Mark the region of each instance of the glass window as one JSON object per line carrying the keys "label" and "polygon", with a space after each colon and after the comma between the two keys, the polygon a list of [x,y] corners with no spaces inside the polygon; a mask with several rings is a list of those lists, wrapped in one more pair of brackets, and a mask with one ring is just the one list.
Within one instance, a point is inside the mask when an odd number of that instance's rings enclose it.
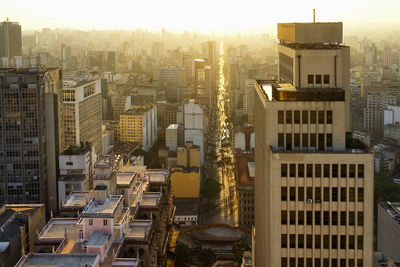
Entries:
{"label": "glass window", "polygon": [[281,247],[283,248],[287,248],[287,236],[286,234],[282,234],[281,237]]}
{"label": "glass window", "polygon": [[349,188],[349,202],[355,202],[355,188],[351,187],[353,188]]}
{"label": "glass window", "polygon": [[318,123],[320,124],[324,124],[324,111],[318,111]]}
{"label": "glass window", "polygon": [[345,226],[346,224],[347,219],[346,215],[346,211],[341,211],[340,214],[340,225]]}
{"label": "glass window", "polygon": [[308,211],[306,212],[307,218],[306,217],[307,221],[307,225],[312,225],[312,218],[313,220],[312,215],[312,211]]}
{"label": "glass window", "polygon": [[304,187],[298,187],[298,201],[304,201]]}
{"label": "glass window", "polygon": [[338,212],[336,211],[332,211],[332,225],[338,225]]}
{"label": "glass window", "polygon": [[350,164],[349,167],[349,177],[351,178],[355,178],[355,164]]}
{"label": "glass window", "polygon": [[320,203],[321,201],[321,188],[319,187],[315,187],[315,201],[316,203]]}
{"label": "glass window", "polygon": [[302,136],[302,147],[304,148],[308,148],[308,135],[307,133],[303,133]]}
{"label": "glass window", "polygon": [[364,197],[362,196],[364,195],[363,192],[364,191],[363,188],[358,188],[358,202],[363,202]]}
{"label": "glass window", "polygon": [[315,220],[315,225],[321,225],[321,212],[319,211],[315,211],[315,215],[314,222]]}
{"label": "glass window", "polygon": [[324,166],[324,178],[329,178],[330,176],[330,166],[331,165],[327,164],[322,165]]}
{"label": "glass window", "polygon": [[327,146],[328,148],[332,148],[332,134],[330,134],[328,133],[326,137],[327,139]]}
{"label": "glass window", "polygon": [[355,249],[355,236],[353,235],[349,235],[349,249]]}
{"label": "glass window", "polygon": [[292,112],[291,110],[287,110],[286,113],[286,123],[288,124],[292,124]]}
{"label": "glass window", "polygon": [[296,110],[295,112],[294,110],[294,123],[296,124],[300,124],[300,111]]}
{"label": "glass window", "polygon": [[284,111],[280,110],[278,112],[278,124],[284,124]]}
{"label": "glass window", "polygon": [[334,187],[332,187],[332,200],[333,202],[337,202],[338,200],[338,188]]}
{"label": "glass window", "polygon": [[308,112],[307,110],[303,110],[302,113],[302,123],[304,124],[308,124]]}
{"label": "glass window", "polygon": [[357,225],[359,226],[363,226],[364,224],[364,216],[362,211],[359,211],[358,214],[357,221]]}
{"label": "glass window", "polygon": [[278,147],[284,147],[284,134],[282,133],[278,133]]}
{"label": "glass window", "polygon": [[337,178],[338,176],[338,164],[332,164],[332,176],[333,178]]}
{"label": "glass window", "polygon": [[287,177],[287,164],[281,164],[281,177]]}
{"label": "glass window", "polygon": [[346,202],[347,198],[346,193],[346,188],[342,187],[340,191],[341,191],[340,198],[341,198],[341,202]]}
{"label": "glass window", "polygon": [[[358,236],[357,239],[357,248],[359,249],[363,249],[363,236]],[[358,265],[361,266],[363,265]]]}
{"label": "glass window", "polygon": [[295,225],[296,223],[296,212],[294,211],[290,211],[290,225]]}
{"label": "glass window", "polygon": [[330,78],[329,74],[326,74],[323,76],[324,80],[324,84],[329,84],[330,82]]}
{"label": "glass window", "polygon": [[312,124],[316,124],[316,111],[311,111],[310,114],[310,123]]}
{"label": "glass window", "polygon": [[310,136],[310,146],[312,147],[316,147],[316,135],[315,133],[311,133]]}
{"label": "glass window", "polygon": [[318,150],[320,151],[324,151],[325,149],[325,145],[324,134],[318,134]]}
{"label": "glass window", "polygon": [[339,165],[341,166],[341,172],[340,170],[341,174],[341,178],[346,178],[347,176],[347,166],[348,165],[344,164]]}
{"label": "glass window", "polygon": [[298,225],[304,225],[304,211],[298,211]]}
{"label": "glass window", "polygon": [[321,176],[321,164],[315,164],[315,177],[320,178]]}
{"label": "glass window", "polygon": [[283,201],[287,201],[287,187],[281,187],[281,200]]}
{"label": "glass window", "polygon": [[290,133],[286,133],[286,149],[288,150],[292,150],[292,134]]}
{"label": "glass window", "polygon": [[358,178],[364,178],[364,166],[365,165],[362,164],[358,165]]}
{"label": "glass window", "polygon": [[323,238],[323,248],[325,249],[329,249],[329,235],[324,235]]}
{"label": "glass window", "polygon": [[322,78],[321,76],[323,75],[316,75],[316,82],[314,83],[319,84],[321,84],[322,80],[321,82]]}
{"label": "glass window", "polygon": [[330,224],[329,211],[324,211],[323,214],[323,223],[324,225],[328,225]]}
{"label": "glass window", "polygon": [[281,211],[281,224],[283,225],[287,225],[287,211]]}
{"label": "glass window", "polygon": [[294,235],[289,235],[290,243],[290,248],[295,248],[295,244],[296,236]]}
{"label": "glass window", "polygon": [[330,198],[329,187],[324,187],[324,201],[330,201]]}
{"label": "glass window", "polygon": [[305,165],[307,166],[307,176],[308,178],[312,178],[313,176],[313,166],[314,165],[310,164]]}
{"label": "glass window", "polygon": [[332,235],[332,249],[337,249],[338,247],[338,242],[337,237],[339,236],[335,235]]}
{"label": "glass window", "polygon": [[291,164],[289,165],[290,167],[290,177],[296,177],[296,164]]}
{"label": "glass window", "polygon": [[89,224],[90,226],[93,225],[93,219],[89,219]]}
{"label": "glass window", "polygon": [[314,84],[314,75],[308,75],[308,84]]}
{"label": "glass window", "polygon": [[298,177],[304,177],[304,164],[299,164],[297,165],[298,171]]}
{"label": "glass window", "polygon": [[355,212],[351,211],[349,213],[349,225],[350,225],[354,226],[355,224]]}
{"label": "glass window", "polygon": [[103,220],[103,225],[106,226],[107,226],[108,222],[108,220],[106,219]]}
{"label": "glass window", "polygon": [[346,249],[346,235],[340,235],[340,249]]}
{"label": "glass window", "polygon": [[296,199],[296,194],[295,196],[296,192],[296,188],[294,187],[290,187],[290,193],[289,191],[290,195],[290,201],[295,201]]}
{"label": "glass window", "polygon": [[316,248],[320,249],[321,247],[321,236],[319,235],[315,235],[315,243],[314,241],[315,245],[315,249]]}
{"label": "glass window", "polygon": [[333,120],[333,114],[331,110],[328,110],[327,113],[327,119],[326,123],[328,124],[332,124]]}

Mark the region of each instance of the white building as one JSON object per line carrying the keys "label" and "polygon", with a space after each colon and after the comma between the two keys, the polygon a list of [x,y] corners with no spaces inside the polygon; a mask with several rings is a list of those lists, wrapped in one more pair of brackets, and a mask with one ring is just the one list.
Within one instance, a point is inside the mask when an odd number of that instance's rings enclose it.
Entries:
{"label": "white building", "polygon": [[400,123],[400,106],[396,106],[388,105],[386,109],[384,111],[384,125]]}
{"label": "white building", "polygon": [[205,125],[204,120],[205,120],[204,111],[201,105],[197,101],[193,100],[183,102],[184,132],[184,138],[185,142],[193,142],[193,144],[200,147],[201,166],[204,162],[204,125]]}
{"label": "white building", "polygon": [[243,98],[243,113],[248,115],[248,119],[251,121],[253,120],[254,108],[254,94],[255,86],[254,84],[255,80],[253,79],[246,79]]}
{"label": "white building", "polygon": [[169,149],[169,151],[173,151],[175,152],[177,151],[178,141],[178,133],[179,125],[177,124],[170,124],[166,130],[165,137],[166,138],[165,143],[166,147],[170,148]]}

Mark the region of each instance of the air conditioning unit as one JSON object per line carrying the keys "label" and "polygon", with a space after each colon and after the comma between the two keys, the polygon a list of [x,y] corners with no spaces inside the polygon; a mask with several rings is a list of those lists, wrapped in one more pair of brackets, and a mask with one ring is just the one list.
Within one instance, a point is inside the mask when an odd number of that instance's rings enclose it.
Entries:
{"label": "air conditioning unit", "polygon": [[312,203],[314,201],[311,199],[307,199],[307,203]]}

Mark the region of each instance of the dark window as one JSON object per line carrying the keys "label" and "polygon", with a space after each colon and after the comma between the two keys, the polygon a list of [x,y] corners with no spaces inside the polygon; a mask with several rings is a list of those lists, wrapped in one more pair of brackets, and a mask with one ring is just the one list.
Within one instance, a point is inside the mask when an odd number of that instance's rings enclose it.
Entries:
{"label": "dark window", "polygon": [[298,225],[304,225],[304,211],[298,211]]}
{"label": "dark window", "polygon": [[364,197],[362,196],[364,195],[363,192],[364,192],[363,188],[358,188],[358,202],[363,202]]}
{"label": "dark window", "polygon": [[355,164],[350,164],[349,167],[349,177],[351,178],[355,178]]}
{"label": "dark window", "polygon": [[292,150],[292,134],[290,133],[286,133],[286,149],[288,150]]}
{"label": "dark window", "polygon": [[324,187],[324,201],[328,201],[326,202],[330,201],[329,187]]}
{"label": "dark window", "polygon": [[287,164],[281,164],[281,177],[287,177]]}
{"label": "dark window", "polygon": [[312,267],[312,258],[307,258],[306,261],[306,267]]}
{"label": "dark window", "polygon": [[296,199],[296,188],[294,187],[290,187],[289,192],[290,195],[289,196],[290,201],[295,201]]}
{"label": "dark window", "polygon": [[337,237],[339,236],[335,235],[332,235],[332,249],[337,249],[338,247],[338,242]]}
{"label": "dark window", "polygon": [[93,225],[93,219],[89,219],[89,225]]}
{"label": "dark window", "polygon": [[[357,248],[359,249],[363,249],[363,236],[358,236],[357,239]],[[358,265],[361,266],[363,265]]]}
{"label": "dark window", "polygon": [[321,267],[321,259],[319,258],[315,258],[315,263],[314,267]]}
{"label": "dark window", "polygon": [[281,237],[281,247],[283,248],[287,248],[287,236],[286,234],[282,234]]}
{"label": "dark window", "polygon": [[306,238],[306,244],[307,248],[312,248],[312,242],[313,244],[312,239],[312,235],[307,235]]}
{"label": "dark window", "polygon": [[337,267],[338,261],[338,260],[333,258],[332,260],[331,258],[331,267]]}
{"label": "dark window", "polygon": [[320,151],[324,151],[325,149],[325,145],[324,134],[318,134],[318,150]]}
{"label": "dark window", "polygon": [[283,225],[287,225],[287,211],[281,211],[281,224]]}
{"label": "dark window", "polygon": [[286,113],[286,123],[288,124],[292,124],[292,112],[291,110],[287,110]]}
{"label": "dark window", "polygon": [[108,220],[106,219],[103,220],[103,225],[106,226],[107,226],[108,222]]}
{"label": "dark window", "polygon": [[358,178],[364,178],[364,165],[362,164],[360,165],[358,165]]}
{"label": "dark window", "polygon": [[[304,267],[304,259],[302,258],[298,258],[298,263],[297,267]],[[303,238],[303,236],[299,236],[299,243],[300,245],[300,238]],[[303,245],[302,247],[298,246],[300,247],[298,248],[303,248]]]}
{"label": "dark window", "polygon": [[324,84],[329,84],[330,82],[330,78],[329,80],[330,76],[327,74],[326,74],[322,77],[324,77]]}
{"label": "dark window", "polygon": [[347,267],[346,264],[346,259],[340,259],[340,267]]}
{"label": "dark window", "polygon": [[73,165],[73,162],[66,162],[66,165],[70,166]]}
{"label": "dark window", "polygon": [[321,236],[319,235],[315,235],[315,243],[314,241],[315,245],[315,249],[316,248],[320,249],[321,247]]}
{"label": "dark window", "polygon": [[296,267],[296,259],[294,258],[290,258],[290,262],[289,266],[292,267]]}
{"label": "dark window", "polygon": [[355,249],[355,237],[354,235],[350,235],[349,238],[349,249]]}
{"label": "dark window", "polygon": [[318,114],[318,123],[320,124],[324,124],[324,111],[319,111]]}
{"label": "dark window", "polygon": [[295,245],[296,241],[296,236],[294,235],[289,235],[290,243],[290,248],[295,248],[296,246],[295,247],[296,243]]}
{"label": "dark window", "polygon": [[355,212],[351,211],[349,213],[349,225],[350,225],[354,226],[355,224]]}
{"label": "dark window", "polygon": [[346,249],[346,235],[341,235],[340,238],[340,249]]}
{"label": "dark window", "polygon": [[310,123],[312,124],[316,124],[316,111],[311,111],[310,114]]}
{"label": "dark window", "polygon": [[283,258],[282,256],[281,261],[281,267],[287,267],[287,258]]}
{"label": "dark window", "polygon": [[324,266],[329,266],[329,259],[323,259],[323,266],[326,267]]}
{"label": "dark window", "polygon": [[349,188],[349,202],[355,202],[355,188]]}
{"label": "dark window", "polygon": [[302,147],[304,148],[308,148],[308,135],[307,133],[303,133],[302,136]]}
{"label": "dark window", "polygon": [[302,113],[302,124],[308,124],[308,112],[307,110],[303,110]]}
{"label": "dark window", "polygon": [[346,211],[341,211],[340,214],[340,225],[345,226],[346,224],[347,219],[346,215]]}
{"label": "dark window", "polygon": [[297,169],[298,167],[298,177],[304,177],[304,164],[298,164]]}
{"label": "dark window", "polygon": [[294,111],[294,123],[296,124],[300,124],[300,111]]}
{"label": "dark window", "polygon": [[284,147],[284,134],[282,133],[278,133],[278,147]]}
{"label": "dark window", "polygon": [[357,259],[357,266],[363,266],[363,259]]}
{"label": "dark window", "polygon": [[281,200],[283,201],[287,201],[287,187],[281,187]]}
{"label": "dark window", "polygon": [[319,187],[315,187],[315,201],[316,203],[320,203],[321,201],[321,188]]}
{"label": "dark window", "polygon": [[321,82],[322,78],[321,75],[316,75],[316,82],[314,83],[319,84],[321,84],[322,80]]}
{"label": "dark window", "polygon": [[347,199],[346,188],[341,188],[340,192],[340,196],[341,202],[346,202]]}
{"label": "dark window", "polygon": [[320,178],[321,176],[321,164],[315,164],[315,177],[316,177]]}
{"label": "dark window", "polygon": [[324,235],[323,238],[323,248],[325,249],[329,249],[329,235]]}
{"label": "dark window", "polygon": [[300,147],[300,133],[295,133],[294,136],[294,147]]}
{"label": "dark window", "polygon": [[326,144],[328,148],[332,148],[332,134],[327,134],[326,138],[327,140],[326,139],[327,144]]}
{"label": "dark window", "polygon": [[328,110],[327,112],[327,116],[326,121],[327,119],[326,123],[328,124],[332,124],[333,122],[333,114],[331,110]]}
{"label": "dark window", "polygon": [[354,267],[355,265],[355,260],[353,259],[349,259],[349,267]]}
{"label": "dark window", "polygon": [[358,212],[357,221],[357,225],[359,226],[363,226],[364,224],[364,215],[362,211],[360,211]]}
{"label": "dark window", "polygon": [[325,225],[329,225],[330,220],[329,217],[329,211],[324,211],[323,214],[323,224]]}
{"label": "dark window", "polygon": [[310,200],[312,201],[313,197],[313,188],[311,187],[307,187],[306,189],[306,193],[307,201]]}
{"label": "dark window", "polygon": [[308,84],[314,84],[314,75],[308,75]]}
{"label": "dark window", "polygon": [[296,177],[296,164],[291,164],[289,165],[290,167],[290,177]]}
{"label": "dark window", "polygon": [[310,136],[310,146],[312,147],[316,147],[316,135],[315,133],[311,133]]}
{"label": "dark window", "polygon": [[314,165],[310,164],[305,165],[307,166],[307,177],[311,178],[312,176],[313,178],[313,166]]}
{"label": "dark window", "polygon": [[307,225],[312,225],[312,211],[307,211],[306,213],[307,219],[306,217],[307,223]]}
{"label": "dark window", "polygon": [[338,225],[338,212],[336,211],[332,211],[332,217],[331,215],[332,219],[332,225]]}
{"label": "dark window", "polygon": [[315,211],[315,216],[314,220],[315,220],[314,224],[317,225],[321,225],[321,212],[319,211]]}
{"label": "dark window", "polygon": [[298,201],[304,201],[304,187],[298,187]]}
{"label": "dark window", "polygon": [[333,178],[337,178],[338,176],[338,164],[332,164],[332,176]]}
{"label": "dark window", "polygon": [[347,165],[345,164],[341,164],[340,167],[340,174],[341,172],[340,177],[342,178],[346,178],[347,176]]}
{"label": "dark window", "polygon": [[278,124],[284,124],[284,111],[280,111],[282,110],[278,111]]}
{"label": "dark window", "polygon": [[338,200],[338,188],[333,187],[332,190],[332,200],[333,202],[337,202]]}
{"label": "dark window", "polygon": [[328,164],[324,164],[324,178],[329,178],[330,176],[330,165]]}

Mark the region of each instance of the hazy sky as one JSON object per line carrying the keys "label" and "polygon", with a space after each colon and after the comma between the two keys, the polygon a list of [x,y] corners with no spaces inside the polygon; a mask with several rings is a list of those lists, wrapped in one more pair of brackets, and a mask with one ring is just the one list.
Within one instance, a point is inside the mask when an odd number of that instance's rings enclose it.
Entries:
{"label": "hazy sky", "polygon": [[312,21],[312,9],[316,7],[317,21],[342,21],[346,23],[362,23],[366,22],[383,23],[399,22],[400,0],[301,0],[162,0],[63,0],[0,0],[0,22],[9,17],[10,21],[17,21],[21,23],[24,29],[39,29],[43,27],[57,28],[106,29],[127,29],[144,28],[158,31],[161,27],[175,31],[185,30],[218,31],[238,31],[251,29],[255,30],[275,27],[277,22]]}

